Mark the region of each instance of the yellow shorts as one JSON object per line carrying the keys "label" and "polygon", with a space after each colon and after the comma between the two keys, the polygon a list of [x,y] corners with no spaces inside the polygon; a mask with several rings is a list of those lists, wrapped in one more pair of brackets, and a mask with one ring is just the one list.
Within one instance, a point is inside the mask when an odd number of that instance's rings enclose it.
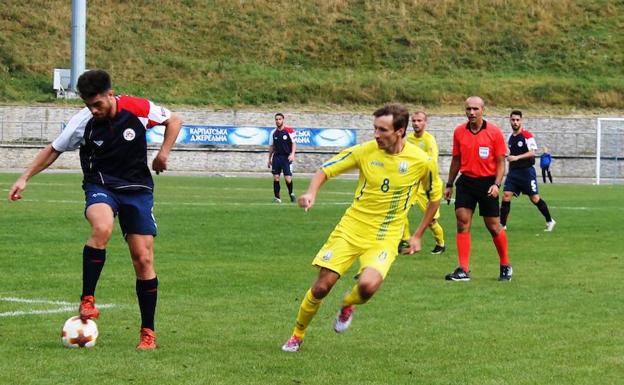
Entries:
{"label": "yellow shorts", "polygon": [[343,276],[355,261],[359,258],[360,266],[358,273],[359,275],[365,268],[370,267],[376,270],[385,278],[397,255],[398,240],[371,241],[356,245],[346,240],[338,234],[332,232],[326,242],[319,251],[312,263],[314,266],[323,267],[333,271]]}
{"label": "yellow shorts", "polygon": [[[423,213],[426,211],[426,208],[429,201],[427,197],[425,192],[422,192],[419,190],[415,198],[415,200],[419,207]],[[440,215],[440,212],[439,207],[433,218],[435,220],[439,219]]]}

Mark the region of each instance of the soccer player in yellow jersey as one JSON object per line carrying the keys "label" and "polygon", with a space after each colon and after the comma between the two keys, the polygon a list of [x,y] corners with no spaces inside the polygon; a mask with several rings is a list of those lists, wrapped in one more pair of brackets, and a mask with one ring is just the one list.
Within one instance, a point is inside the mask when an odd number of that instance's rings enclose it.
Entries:
{"label": "soccer player in yellow jersey", "polygon": [[[438,147],[435,139],[433,135],[426,131],[427,123],[427,116],[425,112],[421,111],[417,111],[412,114],[411,120],[414,133],[407,135],[407,141],[416,145],[424,151],[437,163],[438,161]],[[436,244],[431,253],[434,254],[442,254],[445,250],[444,231],[438,220],[440,216],[440,211],[438,210],[429,226],[434,236]],[[429,199],[430,191],[425,188],[422,184],[417,193],[416,202],[422,211],[425,212]],[[407,220],[405,225],[404,234],[399,248],[401,249],[409,247],[408,240],[410,236],[409,220]],[[439,179],[439,175],[434,175],[434,177]]]}
{"label": "soccer player in yellow jersey", "polygon": [[439,175],[436,162],[415,146],[404,139],[409,120],[409,113],[402,105],[390,104],[374,112],[374,140],[346,149],[323,164],[313,177],[306,193],[299,197],[298,204],[306,211],[313,207],[318,191],[328,179],[353,169],[359,170],[359,178],[353,202],[317,254],[312,264],[319,268],[318,277],[306,294],[300,306],[292,336],[281,348],[287,352],[295,352],[300,349],[307,327],[318,310],[323,299],[357,259],[360,264],[357,282],[343,299],[342,305],[334,322],[334,330],[339,333],[343,332],[350,326],[355,305],[367,302],[380,287],[397,255],[397,245],[401,238],[407,213],[416,198],[416,192],[421,184],[431,190],[431,198],[420,225],[409,239],[408,253],[418,252],[421,247],[421,238],[439,206],[443,188],[437,179],[432,179],[430,175]]}

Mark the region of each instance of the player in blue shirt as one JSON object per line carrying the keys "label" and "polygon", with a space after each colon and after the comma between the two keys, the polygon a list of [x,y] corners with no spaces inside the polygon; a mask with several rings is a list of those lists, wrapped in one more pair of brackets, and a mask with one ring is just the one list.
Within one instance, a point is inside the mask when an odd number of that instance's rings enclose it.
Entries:
{"label": "player in blue shirt", "polygon": [[540,157],[540,166],[542,173],[543,183],[546,183],[546,176],[548,176],[548,178],[551,184],[553,183],[552,178],[552,176],[550,170],[550,166],[552,161],[552,157],[550,153],[548,151],[548,147],[544,147],[544,151]]}

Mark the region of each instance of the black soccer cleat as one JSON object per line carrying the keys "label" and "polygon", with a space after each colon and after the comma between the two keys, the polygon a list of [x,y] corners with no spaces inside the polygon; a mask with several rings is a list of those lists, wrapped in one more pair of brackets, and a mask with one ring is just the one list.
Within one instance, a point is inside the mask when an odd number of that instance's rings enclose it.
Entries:
{"label": "black soccer cleat", "polygon": [[445,279],[451,281],[470,281],[470,276],[468,272],[464,271],[462,267],[457,267],[454,272],[450,273],[445,276]]}
{"label": "black soccer cleat", "polygon": [[513,270],[511,265],[500,265],[500,274],[498,280],[501,281],[511,281],[513,273]]}
{"label": "black soccer cleat", "polygon": [[445,252],[445,246],[441,246],[436,244],[436,245],[432,251],[431,250],[431,254],[440,254],[444,252]]}

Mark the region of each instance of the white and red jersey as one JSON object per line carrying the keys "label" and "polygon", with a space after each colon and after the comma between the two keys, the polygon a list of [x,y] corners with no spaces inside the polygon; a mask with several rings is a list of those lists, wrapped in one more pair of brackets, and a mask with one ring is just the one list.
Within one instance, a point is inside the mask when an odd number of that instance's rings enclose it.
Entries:
{"label": "white and red jersey", "polygon": [[[515,135],[513,133],[509,135],[507,142],[509,151],[509,155],[513,155],[515,156],[524,154],[528,152],[537,150],[538,148],[533,134],[522,127],[519,132]],[[535,157],[531,157],[509,162],[509,168],[511,169],[532,167],[535,163]]]}
{"label": "white and red jersey", "polygon": [[165,108],[161,107],[146,99],[129,96],[116,96],[117,106],[116,114],[113,118],[95,119],[88,108],[84,108],[72,117],[61,134],[52,142],[52,146],[56,151],[63,152],[80,148],[80,158],[85,182],[104,185],[112,188],[130,190],[153,189],[153,181],[147,163],[147,151],[146,130],[156,125],[162,124],[171,117],[171,112]]}

